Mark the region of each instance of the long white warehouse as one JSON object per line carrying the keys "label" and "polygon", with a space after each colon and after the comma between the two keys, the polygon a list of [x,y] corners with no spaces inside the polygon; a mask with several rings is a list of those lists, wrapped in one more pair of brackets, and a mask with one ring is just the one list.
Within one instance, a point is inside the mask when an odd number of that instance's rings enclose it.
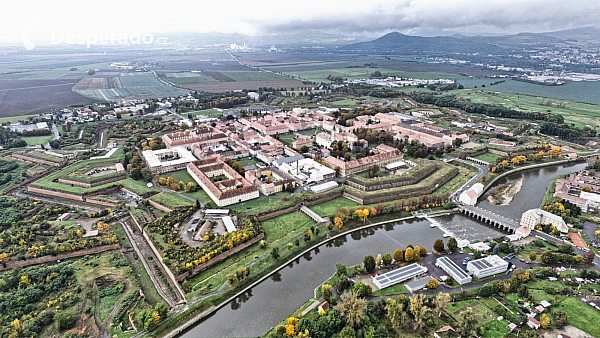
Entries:
{"label": "long white warehouse", "polygon": [[420,275],[425,273],[429,270],[427,268],[416,263],[414,263],[397,269],[378,276],[373,279],[375,285],[380,289],[402,282]]}
{"label": "long white warehouse", "polygon": [[482,278],[499,273],[504,272],[508,269],[508,265],[509,263],[497,255],[493,255],[468,262],[467,267],[467,271],[475,277],[478,278]]}
{"label": "long white warehouse", "polygon": [[461,268],[454,262],[446,256],[442,256],[444,257],[439,257],[436,261],[436,266],[440,268],[453,277],[455,281],[462,285],[468,283],[472,281],[472,277],[470,276]]}

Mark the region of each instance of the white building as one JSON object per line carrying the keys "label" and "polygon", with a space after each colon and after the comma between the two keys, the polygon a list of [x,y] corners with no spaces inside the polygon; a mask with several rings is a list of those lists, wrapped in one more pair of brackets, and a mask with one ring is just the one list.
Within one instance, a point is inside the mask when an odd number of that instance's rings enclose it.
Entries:
{"label": "white building", "polygon": [[416,263],[408,265],[383,274],[379,275],[373,279],[374,284],[380,289],[382,289],[395,284],[403,282],[410,279],[421,275],[427,272],[428,270],[427,268]]}
{"label": "white building", "polygon": [[467,271],[475,277],[478,278],[482,278],[499,273],[504,272],[508,269],[508,262],[497,255],[493,255],[468,262],[467,267]]}
{"label": "white building", "polygon": [[460,194],[459,199],[459,201],[467,205],[474,206],[477,202],[478,197],[479,197],[483,190],[483,184],[479,183],[476,183],[469,189]]}
{"label": "white building", "polygon": [[435,265],[439,268],[443,270],[447,273],[454,278],[455,281],[462,285],[468,283],[472,281],[472,277],[470,276],[461,268],[453,261],[449,258],[445,256],[437,258]]}
{"label": "white building", "polygon": [[[174,147],[170,149],[150,150],[143,151],[142,154],[153,174],[159,174],[186,169],[187,164],[197,160],[192,153],[183,147]],[[112,148],[116,150],[118,148]]]}
{"label": "white building", "polygon": [[521,220],[520,225],[528,228],[533,229],[538,225],[542,225],[549,224],[555,226],[560,232],[564,233],[568,233],[568,227],[562,217],[553,214],[538,208],[539,209],[531,209],[523,213]]}

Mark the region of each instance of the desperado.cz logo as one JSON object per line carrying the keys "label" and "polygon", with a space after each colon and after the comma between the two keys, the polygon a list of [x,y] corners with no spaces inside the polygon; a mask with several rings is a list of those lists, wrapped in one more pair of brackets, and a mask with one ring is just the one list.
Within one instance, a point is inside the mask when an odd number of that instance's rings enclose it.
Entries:
{"label": "desperado.cz logo", "polygon": [[[113,33],[109,34],[105,33],[98,34],[92,33],[66,33],[60,30],[52,30],[50,43],[53,45],[63,44],[85,46],[90,49],[93,46],[107,46],[148,45],[152,44],[161,45],[165,45],[167,41],[167,37],[160,37],[155,39],[151,33],[141,33],[140,29],[132,33]],[[35,22],[31,22],[22,28],[21,33],[23,44],[26,50],[33,50],[36,45],[30,39],[30,35],[35,29]]]}

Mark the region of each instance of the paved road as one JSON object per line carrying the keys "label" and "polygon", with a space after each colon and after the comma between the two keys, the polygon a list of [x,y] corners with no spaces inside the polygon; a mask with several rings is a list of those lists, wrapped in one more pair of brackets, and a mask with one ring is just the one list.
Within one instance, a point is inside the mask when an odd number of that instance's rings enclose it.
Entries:
{"label": "paved road", "polygon": [[452,196],[452,201],[458,204],[459,202],[459,196],[462,192],[467,190],[479,180],[483,176],[488,173],[489,170],[487,166],[482,166],[470,161],[464,160],[446,155],[443,155],[443,157],[454,160],[461,163],[474,167],[478,169],[478,173],[474,176],[454,193]]}

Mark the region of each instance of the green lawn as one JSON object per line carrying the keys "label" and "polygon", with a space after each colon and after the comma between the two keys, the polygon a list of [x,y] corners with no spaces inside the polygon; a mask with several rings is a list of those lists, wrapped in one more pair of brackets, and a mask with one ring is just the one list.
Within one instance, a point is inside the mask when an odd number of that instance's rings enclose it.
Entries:
{"label": "green lawn", "polygon": [[388,296],[408,293],[408,291],[405,286],[401,283],[396,284],[383,289],[377,290],[373,292],[373,296]]}
{"label": "green lawn", "polygon": [[22,139],[26,141],[29,146],[37,145],[41,145],[45,144],[51,140],[52,140],[53,136],[54,135],[46,135],[44,136],[32,136],[22,137]]}
{"label": "green lawn", "polygon": [[222,71],[218,72],[236,81],[244,82],[247,81],[264,81],[284,79],[288,79],[287,77],[269,72],[259,71]]}
{"label": "green lawn", "polygon": [[271,248],[283,244],[316,224],[313,220],[303,213],[297,211],[263,221],[262,220],[261,224],[265,233],[265,238]]}
{"label": "green lawn", "polygon": [[260,213],[264,210],[275,210],[279,208],[288,207],[296,203],[291,198],[287,201],[283,201],[280,195],[273,195],[275,196],[270,196],[259,199],[250,200],[234,206],[230,208],[237,211],[243,211],[247,213],[256,214]]}
{"label": "green lawn", "polygon": [[495,154],[487,152],[476,156],[473,157],[475,158],[483,161],[490,162],[495,162],[497,159],[502,157],[502,156]]}
{"label": "green lawn", "polygon": [[181,171],[173,172],[161,175],[161,176],[166,178],[170,177],[174,178],[176,183],[182,181],[187,184],[189,182],[193,182],[197,185],[196,181],[191,177],[187,170],[183,170]]}
{"label": "green lawn", "polygon": [[162,193],[152,196],[149,199],[167,207],[173,209],[178,207],[191,206],[193,202],[185,198],[172,193],[162,192]]}
{"label": "green lawn", "polygon": [[213,201],[211,199],[202,188],[197,188],[199,189],[195,192],[189,193],[183,193],[186,195],[194,199],[196,199],[205,204],[206,204]]}
{"label": "green lawn", "polygon": [[569,297],[554,307],[555,308],[567,312],[569,319],[569,324],[570,324],[588,333],[595,337],[600,337],[600,327],[596,324],[600,322],[600,312],[599,312],[590,306],[584,303],[579,299],[575,297]]}
{"label": "green lawn", "polygon": [[120,181],[123,187],[138,195],[142,195],[146,193],[159,192],[159,189],[158,189],[154,187],[147,187],[147,183],[143,181],[139,181],[131,179],[132,178],[128,178]]}
{"label": "green lawn", "polygon": [[334,215],[337,210],[342,207],[346,207],[347,208],[352,207],[356,207],[360,205],[356,202],[351,200],[344,197],[339,197],[310,207],[311,211],[312,210],[320,216],[325,217]]}

